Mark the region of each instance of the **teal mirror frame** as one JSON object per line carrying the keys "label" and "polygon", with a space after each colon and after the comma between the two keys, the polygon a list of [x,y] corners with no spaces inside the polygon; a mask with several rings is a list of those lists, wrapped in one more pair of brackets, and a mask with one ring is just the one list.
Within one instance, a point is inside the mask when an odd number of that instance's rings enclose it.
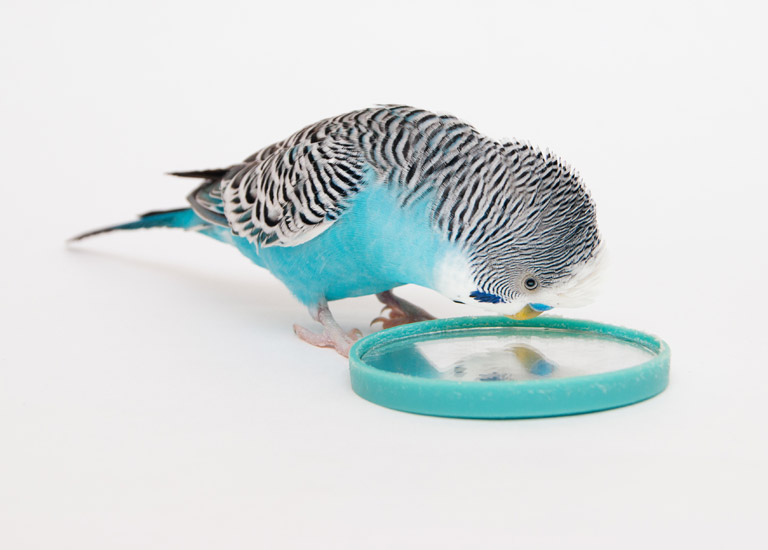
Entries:
{"label": "teal mirror frame", "polygon": [[[434,320],[396,327],[371,334],[355,343],[349,357],[351,384],[355,393],[369,401],[392,409],[426,415],[467,418],[498,419],[543,417],[588,413],[633,404],[661,393],[669,384],[670,348],[663,340],[636,330],[589,321],[550,317],[541,317],[526,321],[517,321],[503,317],[467,317]],[[653,354],[650,359],[636,366],[598,374],[556,379],[480,382],[426,378],[374,368],[365,361],[366,354],[377,347],[390,344],[394,341],[423,335],[446,334],[461,330],[499,327],[562,330],[609,337],[643,347]]]}

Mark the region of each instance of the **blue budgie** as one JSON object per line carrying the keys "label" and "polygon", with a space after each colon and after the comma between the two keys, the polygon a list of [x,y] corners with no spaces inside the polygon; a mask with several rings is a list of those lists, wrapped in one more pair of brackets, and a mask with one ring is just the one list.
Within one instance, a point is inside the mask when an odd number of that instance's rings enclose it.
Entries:
{"label": "blue budgie", "polygon": [[198,232],[233,246],[259,266],[264,267],[283,282],[323,328],[319,333],[294,324],[295,333],[304,341],[347,355],[361,331],[345,332],[333,318],[327,302],[374,293],[386,307],[377,321],[386,327],[432,318],[426,311],[392,294],[392,288],[411,283],[430,288],[457,302],[478,304],[491,311],[524,320],[557,306],[577,306],[588,301],[604,254],[593,203],[579,176],[555,156],[519,141],[499,142],[486,137],[454,117],[405,106],[382,106],[352,112],[315,123],[227,168],[173,174],[204,180],[188,197],[189,208],[144,214],[137,221],[84,233],[75,240],[109,231],[157,227],[174,227]]}

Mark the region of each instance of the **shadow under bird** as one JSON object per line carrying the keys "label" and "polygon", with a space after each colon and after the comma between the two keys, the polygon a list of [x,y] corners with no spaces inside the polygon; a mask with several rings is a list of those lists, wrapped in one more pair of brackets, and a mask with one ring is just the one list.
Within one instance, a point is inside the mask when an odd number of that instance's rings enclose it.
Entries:
{"label": "shadow under bird", "polygon": [[83,233],[73,241],[109,231],[161,227],[180,228],[200,233],[230,245],[281,280],[323,328],[319,333],[294,324],[294,331],[302,340],[346,355],[361,331],[345,332],[333,318],[327,302],[374,293],[386,307],[377,320],[385,327],[434,318],[422,309],[392,294],[392,288],[411,283],[430,288],[459,303],[476,303],[493,312],[524,320],[557,306],[575,307],[589,302],[603,254],[593,201],[578,175],[557,157],[521,141],[501,142],[490,139],[454,117],[405,106],[382,106],[347,113],[315,123],[227,168],[177,173],[173,175],[204,180],[188,197],[189,207],[145,214],[136,221]]}

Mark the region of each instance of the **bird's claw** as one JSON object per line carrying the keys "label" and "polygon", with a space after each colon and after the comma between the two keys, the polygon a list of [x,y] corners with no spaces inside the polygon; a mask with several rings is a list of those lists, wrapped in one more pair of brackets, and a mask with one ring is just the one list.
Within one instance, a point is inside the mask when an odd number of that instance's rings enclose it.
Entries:
{"label": "bird's claw", "polygon": [[383,308],[380,315],[371,321],[371,326],[378,322],[382,323],[382,329],[386,329],[406,324],[434,319],[434,317],[422,310],[418,309],[409,312],[396,306],[391,304],[387,304]]}
{"label": "bird's claw", "polygon": [[371,321],[370,326],[374,326],[373,325],[378,322],[382,322],[383,328],[388,328],[390,327],[383,326],[389,321],[391,314],[387,314],[388,311],[392,309],[389,305],[383,307],[381,311],[379,316],[375,318]]}

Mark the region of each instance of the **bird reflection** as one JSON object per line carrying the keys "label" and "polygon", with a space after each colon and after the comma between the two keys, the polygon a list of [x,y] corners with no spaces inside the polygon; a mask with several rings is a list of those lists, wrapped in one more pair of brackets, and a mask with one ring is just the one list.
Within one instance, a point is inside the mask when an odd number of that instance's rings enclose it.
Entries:
{"label": "bird reflection", "polygon": [[496,381],[535,379],[551,376],[556,370],[558,366],[533,346],[516,344],[499,349],[468,355],[453,364],[443,373],[443,377],[467,381]]}

